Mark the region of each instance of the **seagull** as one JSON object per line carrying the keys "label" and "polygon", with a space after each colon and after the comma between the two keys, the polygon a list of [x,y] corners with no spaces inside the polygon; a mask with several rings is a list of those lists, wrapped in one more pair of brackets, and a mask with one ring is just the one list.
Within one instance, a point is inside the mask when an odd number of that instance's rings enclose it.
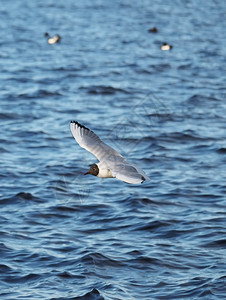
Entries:
{"label": "seagull", "polygon": [[45,37],[49,38],[48,39],[48,44],[52,44],[59,43],[61,38],[59,35],[54,35],[56,36],[50,37],[51,36],[47,33],[45,33]]}
{"label": "seagull", "polygon": [[174,47],[173,46],[166,43],[163,43],[161,46],[161,50],[166,51],[170,50]]}
{"label": "seagull", "polygon": [[127,183],[134,184],[140,184],[151,179],[145,174],[143,170],[133,164],[128,163],[124,157],[119,153],[111,147],[106,144],[92,131],[86,127],[75,121],[71,121],[70,128],[73,136],[79,145],[94,155],[99,161],[99,162],[92,165],[91,166],[88,172],[87,171],[84,175],[90,174],[102,178],[116,178]]}

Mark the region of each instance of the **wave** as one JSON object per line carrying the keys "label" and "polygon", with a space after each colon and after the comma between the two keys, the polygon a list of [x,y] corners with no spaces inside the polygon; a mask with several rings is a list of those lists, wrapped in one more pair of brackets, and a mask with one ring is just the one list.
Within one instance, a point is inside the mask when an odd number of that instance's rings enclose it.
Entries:
{"label": "wave", "polygon": [[24,192],[19,192],[11,197],[7,198],[0,199],[0,205],[11,204],[17,204],[22,201],[25,200],[26,202],[29,201],[39,202],[40,200],[39,198],[35,196],[30,193]]}
{"label": "wave", "polygon": [[120,93],[129,94],[129,92],[127,90],[119,88],[116,88],[111,86],[107,86],[97,85],[98,86],[82,87],[78,88],[81,90],[86,90],[88,94],[99,95],[113,95],[117,93]]}
{"label": "wave", "polygon": [[104,298],[96,288],[93,288],[92,290],[86,293],[81,296],[71,297],[63,297],[51,298],[51,300],[104,300]]}

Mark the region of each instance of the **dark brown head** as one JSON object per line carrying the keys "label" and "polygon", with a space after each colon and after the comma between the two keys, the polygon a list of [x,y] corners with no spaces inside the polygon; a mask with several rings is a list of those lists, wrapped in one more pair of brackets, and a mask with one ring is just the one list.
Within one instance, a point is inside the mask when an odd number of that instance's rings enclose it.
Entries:
{"label": "dark brown head", "polygon": [[97,165],[95,164],[91,165],[91,166],[88,172],[87,171],[84,175],[90,174],[94,176],[97,176],[99,172],[99,169]]}

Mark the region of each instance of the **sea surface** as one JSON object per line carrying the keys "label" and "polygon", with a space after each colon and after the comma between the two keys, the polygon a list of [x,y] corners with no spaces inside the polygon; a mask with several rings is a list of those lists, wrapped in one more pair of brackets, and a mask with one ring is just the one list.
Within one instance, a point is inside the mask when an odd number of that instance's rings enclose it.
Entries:
{"label": "sea surface", "polygon": [[[2,1],[0,5],[0,165],[0,299],[110,300],[191,299],[225,299],[226,295],[226,49],[226,1],[180,1],[118,0],[114,1],[94,0],[40,0]],[[91,176],[83,176],[91,164],[97,162],[96,158],[79,146],[71,135],[70,120],[75,120],[89,128],[128,159],[141,167],[152,180],[139,185],[131,185],[115,179],[102,179]],[[58,33],[61,37],[60,43],[49,45],[45,36],[46,31],[51,37]],[[165,41],[174,47],[169,51],[163,51],[159,48]],[[148,32],[154,25],[158,29],[157,33]]]}

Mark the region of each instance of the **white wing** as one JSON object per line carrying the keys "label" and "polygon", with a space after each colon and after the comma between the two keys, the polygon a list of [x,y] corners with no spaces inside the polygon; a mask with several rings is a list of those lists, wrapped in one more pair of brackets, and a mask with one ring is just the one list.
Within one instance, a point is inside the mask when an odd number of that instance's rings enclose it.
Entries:
{"label": "white wing", "polygon": [[138,184],[143,183],[145,180],[148,181],[151,179],[143,172],[143,170],[129,163],[123,158],[124,159],[120,159],[114,158],[116,159],[111,159],[105,162],[109,167],[111,169],[112,175],[118,179],[128,183],[134,184]]}
{"label": "white wing", "polygon": [[71,131],[73,136],[80,146],[88,151],[94,155],[99,161],[103,160],[107,160],[107,158],[112,156],[119,157],[123,159],[125,159],[118,152],[103,142],[95,133],[84,126],[75,121],[71,121],[71,127],[70,125]]}

